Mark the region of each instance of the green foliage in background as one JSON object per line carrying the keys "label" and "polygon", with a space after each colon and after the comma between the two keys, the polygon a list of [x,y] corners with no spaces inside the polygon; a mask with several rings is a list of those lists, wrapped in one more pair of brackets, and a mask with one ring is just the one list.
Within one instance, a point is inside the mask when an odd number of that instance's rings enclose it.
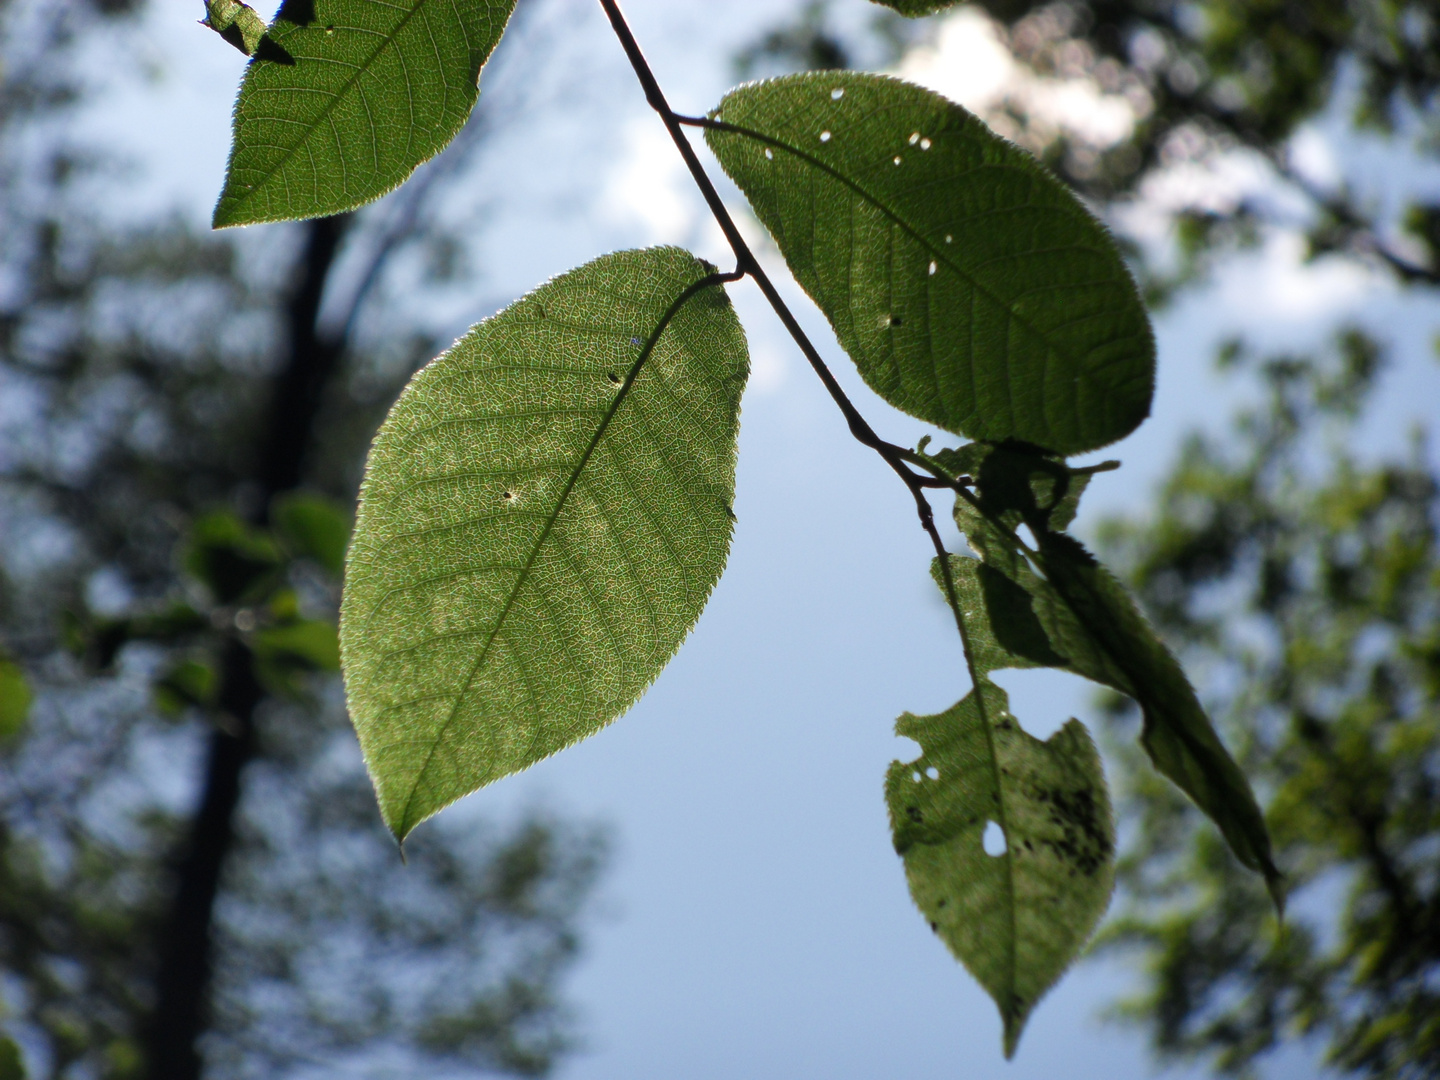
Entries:
{"label": "green foliage in background", "polygon": [[[1129,764],[1127,788],[1139,834],[1119,867],[1130,901],[1106,937],[1109,947],[1138,950],[1148,974],[1145,994],[1126,1003],[1126,1016],[1150,1026],[1157,1046],[1168,1054],[1209,1057],[1224,1072],[1242,1073],[1280,1041],[1306,1034],[1320,1041],[1332,1066],[1369,1076],[1402,1078],[1432,1075],[1440,1068],[1440,999],[1433,977],[1440,960],[1440,861],[1435,844],[1440,818],[1440,486],[1418,440],[1409,459],[1366,463],[1351,447],[1355,425],[1379,370],[1379,349],[1352,330],[1322,356],[1233,357],[1258,376],[1267,395],[1222,438],[1191,438],[1149,518],[1110,524],[1105,545],[1126,568],[1161,625],[1215,689],[1211,696],[1239,747],[1241,763],[1268,791],[1268,819],[1297,900],[1283,929],[1268,919],[1263,894],[1217,849],[1188,806]],[[1115,731],[1129,730],[1129,712],[1117,701]],[[1242,643],[1231,628],[1249,627]]]}
{"label": "green foliage in background", "polygon": [[[181,223],[118,224],[110,212],[135,193],[123,166],[75,135],[73,116],[92,106],[96,56],[110,57],[104,87],[154,73],[153,25],[124,0],[0,2],[0,425],[0,1038],[0,1077],[179,1080],[186,1062],[156,1060],[151,1049],[180,1022],[158,1003],[168,983],[163,958],[183,927],[199,927],[206,979],[190,984],[199,1015],[170,1042],[191,1053],[192,1078],[348,1077],[377,1057],[405,1075],[545,1075],[576,1046],[576,1018],[563,999],[564,980],[580,949],[590,892],[604,862],[604,833],[593,825],[530,807],[499,823],[473,814],[440,822],[409,842],[402,872],[344,714],[336,625],[344,560],[367,441],[408,374],[437,346],[386,265],[439,247],[434,208],[443,186],[413,186],[388,206],[408,208],[400,229],[381,213],[282,227],[249,248],[240,234],[198,235]],[[361,334],[319,319],[317,296],[358,306],[336,254],[353,244],[346,270],[376,270],[366,310],[392,312]],[[209,903],[184,888],[195,851],[220,866]],[[216,758],[238,757],[229,814],[214,813]],[[275,454],[275,416],[315,389],[283,454]],[[180,25],[202,48],[229,49],[186,17]]]}
{"label": "green foliage in background", "polygon": [[[921,762],[893,768],[888,786],[895,834],[918,905],[1001,1006],[1009,1055],[1036,1000],[1080,951],[1109,900],[1114,836],[1099,758],[1078,722],[1045,744],[1022,733],[985,676],[1015,661],[1071,667],[1136,697],[1147,715],[1142,741],[1157,765],[1213,819],[1241,862],[1263,874],[1279,902],[1280,878],[1254,798],[1179,668],[1118,583],[1063,531],[1084,480],[1063,458],[1123,438],[1147,416],[1155,379],[1153,338],[1135,286],[1111,237],[1059,180],[958,106],[901,81],[857,74],[764,81],[731,93],[704,119],[672,112],[615,0],[600,1],[651,103],[669,129],[735,254],[736,270],[722,279],[754,278],[862,442],[876,451],[914,495],[969,674],[970,694],[946,714],[901,722],[926,748]],[[347,567],[341,646],[351,711],[386,819],[399,838],[448,802],[597,730],[631,705],[693,625],[722,567],[729,537],[735,427],[746,362],[741,333],[715,276],[689,255],[668,250],[608,256],[556,280],[477,328],[417,377],[396,405],[372,448]],[[506,3],[376,5],[372,0],[287,0],[249,67],[237,106],[234,150],[216,225],[333,213],[382,194],[451,137],[473,100],[476,77],[511,11]],[[932,453],[884,442],[847,400],[728,215],[683,132],[698,126],[774,237],[791,271],[824,311],[862,376],[889,404],[980,444]],[[954,493],[959,524],[984,564],[959,568],[944,547],[924,495],[929,487]],[[1004,830],[1007,853],[992,860],[981,848],[985,819]],[[1003,578],[984,610],[967,601]],[[937,4],[895,3],[905,16],[933,11]]]}

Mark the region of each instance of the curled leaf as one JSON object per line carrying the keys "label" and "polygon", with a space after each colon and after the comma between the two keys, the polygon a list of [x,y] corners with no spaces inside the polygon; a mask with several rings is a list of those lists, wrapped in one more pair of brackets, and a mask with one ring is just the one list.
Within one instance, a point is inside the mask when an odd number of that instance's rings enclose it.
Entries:
{"label": "curled leaf", "polygon": [[253,8],[237,0],[205,0],[206,17],[201,23],[219,33],[221,37],[247,56],[253,56],[259,48],[266,32],[265,22]]}

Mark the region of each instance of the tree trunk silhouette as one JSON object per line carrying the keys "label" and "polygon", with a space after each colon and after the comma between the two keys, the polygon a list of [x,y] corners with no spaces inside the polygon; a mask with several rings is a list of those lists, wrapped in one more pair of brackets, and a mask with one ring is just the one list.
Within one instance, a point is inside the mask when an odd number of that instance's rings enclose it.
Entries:
{"label": "tree trunk silhouette", "polygon": [[[207,1027],[213,964],[213,916],[225,862],[235,840],[234,816],[241,797],[243,768],[258,752],[253,714],[264,696],[248,649],[233,640],[224,652],[216,728],[210,736],[201,802],[175,863],[170,911],[160,928],[154,1007],[146,1039],[147,1073],[151,1080],[199,1080],[204,1066],[196,1043]],[[286,358],[274,381],[266,433],[255,457],[260,495],[252,515],[256,524],[263,524],[273,497],[298,485],[327,382],[332,377],[344,348],[343,339],[321,335],[316,324],[320,303],[348,218],[339,216],[309,222],[302,258],[286,308]]]}

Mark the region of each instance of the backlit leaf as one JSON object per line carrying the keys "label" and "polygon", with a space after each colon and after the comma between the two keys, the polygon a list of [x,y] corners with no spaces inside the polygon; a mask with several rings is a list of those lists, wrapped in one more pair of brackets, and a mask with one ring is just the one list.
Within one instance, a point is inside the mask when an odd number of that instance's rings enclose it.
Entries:
{"label": "backlit leaf", "polygon": [[1278,908],[1283,908],[1283,877],[1274,862],[1266,823],[1248,781],[1221,741],[1178,662],[1156,635],[1123,586],[1076,541],[1066,534],[1040,533],[1040,554],[1046,577],[1076,615],[1076,623],[1106,652],[1110,666],[1123,672],[1127,686],[1110,683],[1134,698],[1141,707],[1143,720],[1142,743],[1157,769],[1177,784],[1217,824],[1237,858],[1249,868],[1262,873]]}
{"label": "backlit leaf", "polygon": [[328,215],[350,210],[376,198],[402,183],[417,165],[438,153],[464,125],[477,97],[479,71],[501,37],[516,0],[285,0],[245,75],[235,107],[233,141],[226,182],[214,214],[215,227]]}
{"label": "backlit leaf", "polygon": [[888,403],[948,430],[991,441],[1017,439],[1064,455],[1094,449],[1129,434],[1148,414],[1154,381],[1154,337],[1133,281],[1107,231],[1060,182],[1023,151],[992,133],[975,116],[938,95],[890,77],[823,71],[742,86],[723,99],[706,140],[773,235],[796,278],[821,308],[864,378]]}
{"label": "backlit leaf", "polygon": [[[1012,1055],[1029,1012],[1082,948],[1107,908],[1113,887],[1114,828],[1100,758],[1085,728],[1073,719],[1044,743],[1021,730],[1010,712],[1004,691],[982,677],[984,716],[974,690],[946,713],[927,717],[901,716],[896,733],[918,741],[924,753],[914,763],[893,763],[886,778],[886,794],[896,850],[903,857],[911,895],[935,931],[996,1001],[1004,1022],[1006,1056]],[[1004,851],[991,855],[984,846],[985,831],[992,822],[1003,830]]]}
{"label": "backlit leaf", "polygon": [[205,0],[207,16],[201,23],[216,31],[221,37],[248,56],[255,54],[266,32],[265,22],[252,7],[237,0]]}
{"label": "backlit leaf", "polygon": [[744,337],[724,290],[711,282],[709,267],[682,250],[667,248],[608,255],[549,283],[474,329],[415,377],[386,420],[370,453],[347,569],[340,631],[349,706],[386,820],[398,837],[458,797],[589,736],[628,708],[655,677],[692,627],[724,565],[730,539],[739,399],[749,367]]}

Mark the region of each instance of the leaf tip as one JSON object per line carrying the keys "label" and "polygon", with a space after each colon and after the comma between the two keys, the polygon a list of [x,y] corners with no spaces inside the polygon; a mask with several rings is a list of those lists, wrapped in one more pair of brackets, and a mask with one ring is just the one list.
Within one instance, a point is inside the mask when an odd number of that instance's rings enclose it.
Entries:
{"label": "leaf tip", "polygon": [[1028,1016],[1028,1011],[1020,1009],[1017,1003],[1012,1001],[1010,1008],[1003,1011],[1004,1028],[1003,1043],[1003,1056],[1008,1061],[1013,1060],[1022,1033]]}

